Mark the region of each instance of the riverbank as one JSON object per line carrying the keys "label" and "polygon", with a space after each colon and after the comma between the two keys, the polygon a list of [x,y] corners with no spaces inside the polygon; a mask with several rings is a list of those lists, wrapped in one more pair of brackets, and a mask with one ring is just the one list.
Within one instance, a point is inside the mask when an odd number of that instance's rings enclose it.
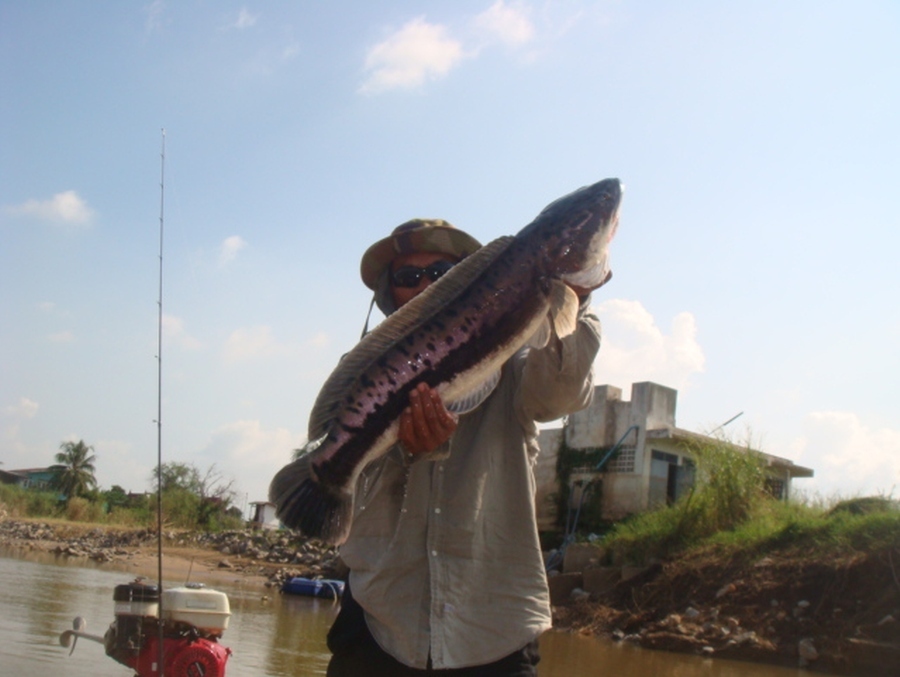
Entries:
{"label": "riverbank", "polygon": [[[279,587],[283,581],[294,576],[333,578],[341,575],[336,549],[286,532],[247,530],[214,533],[165,530],[163,540],[163,581],[183,583],[189,581],[213,584],[217,581],[235,580],[267,587]],[[67,560],[82,560],[153,579],[158,578],[158,544],[155,531],[111,526],[87,525],[63,521],[0,519],[0,543],[10,548],[24,552],[48,553]]]}
{"label": "riverbank", "polygon": [[636,643],[643,647],[792,667],[802,667],[829,674],[881,677],[900,675],[900,542],[897,547],[871,553],[857,553],[825,560],[812,552],[786,551],[753,559],[724,559],[711,550],[655,564],[601,594],[575,594],[569,603],[554,607],[554,626],[589,635]]}
{"label": "riverbank", "polygon": [[[754,559],[723,558],[710,550],[653,565],[599,594],[580,591],[554,606],[554,625],[559,629],[659,649],[792,667],[803,666],[820,673],[877,677],[900,674],[900,543],[895,547],[872,553],[856,553],[824,561],[813,552],[782,551]],[[276,589],[288,576],[335,577],[342,575],[336,550],[286,532],[244,530],[214,534],[165,531],[163,548],[164,580],[182,582],[189,580],[212,584],[227,580]],[[40,520],[0,520],[0,543],[19,550],[50,553],[70,560],[79,558],[153,579],[157,577],[156,537],[153,531]]]}

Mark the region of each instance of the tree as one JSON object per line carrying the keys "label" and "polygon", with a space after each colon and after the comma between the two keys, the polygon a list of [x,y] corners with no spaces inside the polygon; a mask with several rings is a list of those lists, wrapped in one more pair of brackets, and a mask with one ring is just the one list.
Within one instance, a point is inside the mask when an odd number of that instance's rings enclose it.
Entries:
{"label": "tree", "polygon": [[186,463],[174,462],[166,462],[154,469],[153,473],[150,479],[151,485],[156,489],[157,479],[157,473],[159,469],[161,488],[163,492],[176,489],[180,489],[201,496],[201,482],[200,473],[194,465]]}
{"label": "tree", "polygon": [[77,442],[65,442],[60,445],[60,451],[54,456],[58,465],[54,466],[55,472],[54,478],[52,483],[54,488],[58,490],[68,498],[85,495],[97,486],[94,462],[96,458],[93,454],[93,447],[86,445],[82,439]]}
{"label": "tree", "polygon": [[[234,480],[225,480],[213,463],[203,474],[192,463],[168,462],[159,466],[164,512],[171,521],[186,527],[214,528],[221,520],[225,515],[235,496],[233,488]],[[157,468],[151,478],[151,483],[155,488],[157,480]]]}
{"label": "tree", "polygon": [[113,509],[126,507],[128,503],[128,496],[126,491],[119,485],[113,485],[111,489],[103,492],[103,497],[107,504],[110,513]]}

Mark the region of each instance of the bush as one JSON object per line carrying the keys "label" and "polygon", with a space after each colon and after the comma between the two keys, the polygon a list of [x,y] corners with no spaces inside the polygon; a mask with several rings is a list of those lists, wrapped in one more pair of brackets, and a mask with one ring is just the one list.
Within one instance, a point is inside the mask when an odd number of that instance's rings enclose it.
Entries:
{"label": "bush", "polygon": [[900,504],[889,497],[883,496],[871,496],[867,497],[860,497],[849,499],[841,500],[830,510],[829,515],[835,515],[841,513],[846,513],[854,515],[862,515],[895,511],[900,510]]}
{"label": "bush", "polygon": [[713,442],[697,441],[688,450],[696,466],[694,486],[688,494],[673,505],[636,515],[617,525],[605,541],[618,558],[643,563],[649,559],[662,558],[695,545],[717,534],[735,531],[763,512],[765,507],[774,502],[765,492],[765,461],[762,455],[752,449],[749,444],[737,446],[724,438]]}
{"label": "bush", "polygon": [[694,528],[698,536],[707,536],[719,531],[733,530],[748,520],[765,501],[766,463],[764,457],[747,443],[738,447],[724,438],[715,443],[697,442],[690,445],[689,452],[696,465],[695,487],[684,508],[697,523]]}
{"label": "bush", "polygon": [[106,516],[102,504],[95,502],[91,502],[84,498],[78,497],[71,497],[67,503],[65,511],[65,518],[71,521],[99,523],[105,521]]}
{"label": "bush", "polygon": [[[854,499],[839,502],[831,509],[824,505],[770,500],[760,500],[739,525],[704,535],[704,529],[687,529],[685,524],[711,524],[697,507],[697,514],[681,505],[672,506],[639,515],[619,524],[604,544],[610,549],[617,561],[644,564],[651,559],[661,559],[687,550],[710,548],[721,556],[753,561],[772,552],[784,552],[802,556],[806,554],[819,559],[864,552],[894,551],[900,541],[900,512],[891,503]],[[697,517],[693,522],[685,514]]]}
{"label": "bush", "polygon": [[[200,502],[200,497],[186,489],[174,488],[162,492],[162,508],[163,522],[171,527],[192,529],[196,528]],[[152,505],[152,511],[155,519],[157,505],[155,500]]]}
{"label": "bush", "polygon": [[[228,514],[226,504],[216,500],[207,498],[202,498],[188,489],[177,487],[162,491],[162,506],[163,522],[169,527],[193,530],[212,531],[218,531],[230,529],[239,529],[243,527],[243,518]],[[149,511],[151,519],[155,525],[157,504],[154,496]]]}
{"label": "bush", "polygon": [[23,488],[15,485],[0,484],[0,500],[5,506],[11,517],[58,517],[60,513],[60,503],[56,493]]}
{"label": "bush", "polygon": [[148,504],[143,506],[125,507],[117,507],[111,510],[107,516],[107,523],[114,524],[125,526],[138,526],[147,527],[155,524],[154,512],[150,508]]}

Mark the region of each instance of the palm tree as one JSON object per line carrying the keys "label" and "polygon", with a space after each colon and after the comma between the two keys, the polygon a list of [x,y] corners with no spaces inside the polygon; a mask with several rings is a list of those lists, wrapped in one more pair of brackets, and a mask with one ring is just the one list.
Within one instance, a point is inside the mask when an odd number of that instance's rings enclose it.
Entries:
{"label": "palm tree", "polygon": [[86,445],[82,439],[77,442],[65,442],[60,445],[60,451],[54,456],[58,464],[54,484],[56,488],[68,498],[85,494],[88,490],[96,487],[93,447]]}

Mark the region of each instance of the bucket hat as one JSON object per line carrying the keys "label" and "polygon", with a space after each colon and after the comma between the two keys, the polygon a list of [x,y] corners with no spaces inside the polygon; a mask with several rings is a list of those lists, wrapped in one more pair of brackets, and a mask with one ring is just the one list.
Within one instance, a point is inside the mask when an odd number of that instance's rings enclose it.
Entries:
{"label": "bucket hat", "polygon": [[380,280],[384,272],[398,255],[421,252],[431,252],[447,254],[462,259],[480,249],[481,245],[476,239],[442,219],[420,219],[416,218],[406,222],[395,228],[389,236],[380,240],[368,248],[361,259],[360,272],[362,280],[367,287],[377,292]]}

